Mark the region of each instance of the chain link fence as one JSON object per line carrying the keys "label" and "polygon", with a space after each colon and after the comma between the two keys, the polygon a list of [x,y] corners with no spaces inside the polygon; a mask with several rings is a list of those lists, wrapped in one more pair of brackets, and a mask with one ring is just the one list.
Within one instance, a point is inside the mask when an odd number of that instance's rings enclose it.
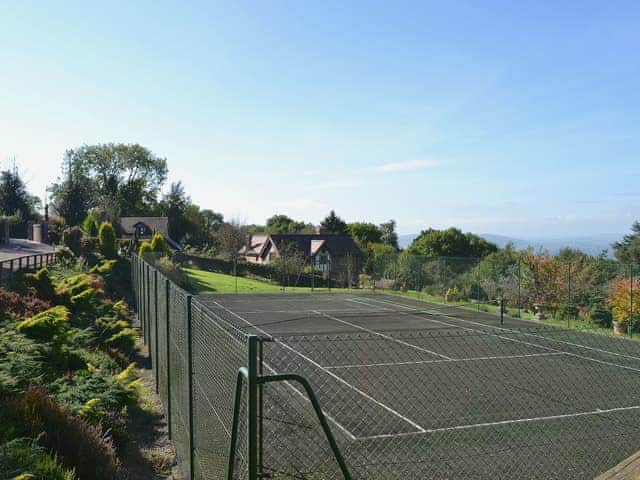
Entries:
{"label": "chain link fence", "polygon": [[[466,478],[591,479],[640,449],[640,344],[628,340],[548,327],[514,330],[451,329],[444,324],[442,329],[409,332],[371,333],[282,337],[266,346],[265,361],[277,370],[297,372],[311,381],[331,423],[353,479]],[[278,407],[267,419],[270,444],[280,446],[265,459],[268,472],[278,472],[282,478],[339,478],[334,458],[319,447],[317,427],[306,418],[306,402],[282,388],[269,400]]]}
{"label": "chain link fence", "polygon": [[[519,259],[489,266],[481,260],[416,257],[399,255],[375,257],[375,262],[361,265],[362,273],[347,295],[325,295],[193,296],[175,285],[160,269],[134,255],[132,271],[139,319],[182,473],[188,479],[350,479],[476,478],[591,479],[640,449],[640,342],[591,328],[598,306],[606,304],[612,319],[626,320],[625,333],[633,334],[637,312],[637,269],[605,259],[582,263]],[[548,319],[549,324],[530,322],[534,315]]]}
{"label": "chain link fence", "polygon": [[575,255],[569,258],[551,256],[544,253],[504,251],[481,258],[429,257],[402,252],[378,255],[337,255],[319,259],[284,251],[268,265],[242,262],[235,266],[221,259],[181,255],[177,259],[182,265],[209,271],[235,274],[264,281],[278,286],[284,291],[377,290],[482,312],[500,312],[500,308],[506,308],[505,313],[511,317],[542,320],[574,328],[615,328],[632,336],[639,327],[640,311],[640,265],[621,263],[608,257]]}
{"label": "chain link fence", "polygon": [[[132,256],[132,270],[139,325],[143,333],[144,342],[148,348],[157,389],[165,409],[170,435],[183,477],[194,479],[227,479],[236,377],[239,369],[248,363],[247,335],[221,319],[217,318],[188,293],[177,286],[161,272],[137,256]],[[243,436],[236,448],[236,460],[230,479],[246,479],[246,443]],[[244,428],[246,415],[240,414],[240,428]]]}

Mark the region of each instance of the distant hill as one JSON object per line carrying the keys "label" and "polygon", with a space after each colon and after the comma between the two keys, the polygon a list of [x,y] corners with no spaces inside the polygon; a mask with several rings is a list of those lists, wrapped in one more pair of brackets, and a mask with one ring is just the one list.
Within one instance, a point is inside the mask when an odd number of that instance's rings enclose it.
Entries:
{"label": "distant hill", "polygon": [[[569,247],[580,250],[586,254],[597,255],[604,250],[608,250],[610,256],[614,253],[611,244],[621,239],[624,234],[601,234],[589,236],[561,237],[552,237],[546,238],[542,237],[534,237],[526,239],[493,234],[478,234],[491,242],[497,244],[500,248],[504,248],[508,243],[513,243],[516,249],[525,249],[531,246],[536,250],[547,250],[553,255],[557,254],[563,247]],[[407,234],[403,235],[399,235],[399,244],[402,249],[408,247],[419,234]]]}

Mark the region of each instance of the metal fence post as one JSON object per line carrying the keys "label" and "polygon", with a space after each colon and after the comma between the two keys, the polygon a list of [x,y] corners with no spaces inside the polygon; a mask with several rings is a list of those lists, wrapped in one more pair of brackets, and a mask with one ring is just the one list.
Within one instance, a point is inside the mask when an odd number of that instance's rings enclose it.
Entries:
{"label": "metal fence post", "polygon": [[629,267],[630,289],[630,318],[628,326],[628,332],[630,337],[634,336],[633,335],[633,328],[634,316],[633,307],[634,309],[633,302],[633,283],[634,279],[633,274],[633,264],[630,264]]}
{"label": "metal fence post", "polygon": [[[571,265],[572,267],[571,261],[568,261],[568,296],[567,303],[570,308],[572,305],[572,294],[571,290],[572,286],[571,284],[572,280],[571,273]],[[571,315],[567,315],[567,327],[570,328],[570,323]]]}
{"label": "metal fence post", "polygon": [[477,273],[476,277],[477,287],[477,311],[480,311],[481,295],[481,287],[480,274],[480,270],[477,266]]}
{"label": "metal fence post", "polygon": [[147,264],[145,262],[143,269],[143,282],[144,286],[143,290],[144,300],[143,298],[144,307],[143,322],[144,326],[143,331],[143,340],[145,345],[149,344],[148,343],[148,316],[149,294],[149,269]]}
{"label": "metal fence post", "polygon": [[165,297],[166,319],[166,374],[167,396],[166,400],[167,410],[167,417],[168,433],[169,439],[172,439],[172,421],[171,388],[171,372],[170,339],[170,317],[171,319],[170,310],[170,280],[165,278]]}
{"label": "metal fence post", "polygon": [[195,439],[193,401],[193,339],[192,316],[192,295],[186,295],[187,306],[187,326],[186,338],[187,348],[187,374],[188,396],[189,449],[189,465],[190,479],[193,480],[195,477],[194,467],[195,461]]}
{"label": "metal fence post", "polygon": [[155,345],[155,349],[153,361],[152,365],[155,371],[155,390],[157,395],[159,392],[159,372],[158,363],[159,357],[158,353],[159,349],[158,344],[159,339],[158,314],[158,271],[154,269],[154,327]]}
{"label": "metal fence post", "polygon": [[518,281],[517,291],[518,313],[518,318],[521,318],[522,314],[521,309],[521,259],[518,259],[518,269],[517,273]]}
{"label": "metal fence post", "polygon": [[248,366],[247,419],[248,473],[248,480],[257,480],[258,476],[258,440],[257,436],[258,432],[258,345],[259,338],[254,335],[250,335],[248,339]]}

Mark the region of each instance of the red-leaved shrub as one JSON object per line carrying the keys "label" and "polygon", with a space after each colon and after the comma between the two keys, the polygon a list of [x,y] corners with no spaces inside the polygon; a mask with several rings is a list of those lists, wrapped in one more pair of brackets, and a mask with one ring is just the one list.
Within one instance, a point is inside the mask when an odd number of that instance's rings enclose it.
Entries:
{"label": "red-leaved shrub", "polygon": [[55,452],[65,467],[74,468],[79,478],[86,479],[106,480],[116,478],[118,471],[118,461],[111,436],[102,431],[102,427],[92,425],[78,417],[71,416],[66,408],[47,395],[43,389],[38,387],[29,387],[24,394],[0,401],[0,423],[18,426],[19,435],[32,438],[40,436],[40,444]]}
{"label": "red-leaved shrub", "polygon": [[39,313],[48,309],[52,306],[50,302],[42,300],[32,295],[21,295],[17,293],[0,288],[0,319],[10,315],[20,319],[31,317]]}

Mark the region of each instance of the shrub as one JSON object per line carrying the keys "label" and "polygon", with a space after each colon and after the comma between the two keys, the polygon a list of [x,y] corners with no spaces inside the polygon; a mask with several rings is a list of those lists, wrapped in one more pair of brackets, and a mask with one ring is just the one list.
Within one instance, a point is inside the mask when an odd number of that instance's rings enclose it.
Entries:
{"label": "shrub", "polygon": [[71,306],[74,312],[78,314],[91,314],[95,312],[97,304],[96,290],[90,287],[86,289],[75,295],[71,296],[70,301]]}
{"label": "shrub", "polygon": [[170,252],[169,246],[164,237],[162,233],[156,232],[153,236],[151,242],[151,249],[154,253],[158,253],[167,254]]}
{"label": "shrub", "polygon": [[592,322],[601,327],[606,328],[611,328],[613,318],[611,310],[603,303],[596,303],[592,308],[590,314],[590,318]]}
{"label": "shrub", "polygon": [[456,302],[461,300],[464,298],[464,294],[458,287],[454,285],[455,286],[451,287],[446,291],[445,296],[445,301],[448,302]]}
{"label": "shrub", "polygon": [[56,295],[61,303],[70,304],[71,297],[77,295],[86,289],[91,288],[93,281],[92,277],[89,275],[81,273],[81,274],[71,276],[64,279],[59,282],[56,288]]}
{"label": "shrub", "polygon": [[22,392],[29,384],[39,383],[43,365],[43,357],[42,346],[18,332],[11,326],[0,328],[0,373],[0,398],[6,394]]}
{"label": "shrub", "polygon": [[182,288],[188,290],[192,287],[190,278],[179,265],[175,263],[167,256],[163,256],[154,262],[154,266],[164,274],[168,278]]}
{"label": "shrub", "polygon": [[56,458],[52,456],[38,443],[38,439],[20,438],[16,438],[0,446],[2,471],[9,474],[11,479],[16,480],[46,479],[49,480],[74,480],[77,478],[72,469],[68,470],[62,467]]}
{"label": "shrub", "polygon": [[364,273],[359,275],[359,285],[363,288],[370,288],[372,285],[371,278],[372,277]]}
{"label": "shrub", "polygon": [[118,262],[114,258],[109,260],[105,260],[97,264],[92,268],[91,267],[90,273],[96,273],[102,275],[108,274],[112,271],[114,266]]}
{"label": "shrub", "polygon": [[123,383],[117,380],[117,376],[112,377],[107,373],[99,369],[92,368],[92,370],[83,370],[61,378],[51,384],[51,390],[55,398],[69,406],[72,413],[76,413],[83,408],[88,401],[95,398],[99,399],[104,411],[112,413],[118,413],[125,407],[131,404],[135,398],[135,390],[130,389],[128,385],[138,379],[128,379],[128,383]]}
{"label": "shrub", "polygon": [[30,338],[43,341],[52,341],[59,340],[63,334],[69,318],[69,312],[67,308],[63,306],[56,306],[20,322],[17,326],[17,330]]}
{"label": "shrub", "polygon": [[82,229],[86,235],[90,237],[94,237],[98,236],[98,220],[97,215],[93,212],[89,212],[83,223]]}
{"label": "shrub", "polygon": [[99,260],[99,240],[96,238],[87,237],[83,237],[80,242],[81,247],[80,250],[80,255],[86,258],[88,263],[92,266],[96,264]]}
{"label": "shrub", "polygon": [[23,279],[26,287],[35,290],[36,296],[45,301],[53,301],[55,296],[55,290],[53,282],[49,274],[49,270],[47,268],[43,268],[34,274],[28,273],[24,274]]}
{"label": "shrub", "polygon": [[130,356],[134,352],[137,338],[137,332],[133,328],[127,327],[114,334],[104,342],[107,346],[118,350],[126,356]]}
{"label": "shrub", "polygon": [[100,227],[98,235],[101,253],[108,259],[112,259],[116,258],[117,252],[116,240],[116,236],[115,231],[111,223],[107,222],[103,222]]}
{"label": "shrub", "polygon": [[75,263],[75,256],[73,252],[69,247],[63,247],[56,250],[57,259],[62,265],[67,266],[71,264]]}
{"label": "shrub", "polygon": [[72,251],[75,257],[80,256],[81,252],[81,248],[82,230],[78,227],[72,227],[64,232],[63,239],[64,245]]}
{"label": "shrub", "polygon": [[113,298],[121,298],[127,296],[131,291],[131,273],[129,260],[122,257],[116,260],[105,261],[99,266],[92,270],[103,278],[105,285],[105,290],[108,295]]}
{"label": "shrub", "polygon": [[46,310],[51,307],[51,303],[40,299],[31,295],[21,295],[15,292],[5,290],[0,287],[0,320],[14,317],[18,319],[22,319],[27,317],[31,317]]}
{"label": "shrub", "polygon": [[619,279],[611,283],[611,291],[608,302],[612,309],[613,321],[623,324],[623,325],[628,323],[632,314],[634,323],[640,319],[640,306],[638,301],[632,298],[631,290],[637,292],[640,286],[640,281],[635,278],[632,285],[630,279]]}
{"label": "shrub", "polygon": [[558,309],[556,315],[556,319],[562,321],[566,321],[577,320],[579,315],[579,310],[575,305],[569,304],[562,304]]}
{"label": "shrub", "polygon": [[150,242],[146,241],[142,241],[140,245],[138,252],[138,254],[142,259],[147,254],[152,252],[153,250]]}
{"label": "shrub", "polygon": [[57,454],[62,464],[68,468],[74,468],[79,478],[102,480],[117,478],[117,457],[111,436],[105,433],[100,425],[92,425],[83,419],[71,416],[66,408],[47,395],[42,388],[31,387],[22,395],[6,401],[0,410],[0,425],[14,425],[19,435],[33,438],[41,434],[40,443]]}

